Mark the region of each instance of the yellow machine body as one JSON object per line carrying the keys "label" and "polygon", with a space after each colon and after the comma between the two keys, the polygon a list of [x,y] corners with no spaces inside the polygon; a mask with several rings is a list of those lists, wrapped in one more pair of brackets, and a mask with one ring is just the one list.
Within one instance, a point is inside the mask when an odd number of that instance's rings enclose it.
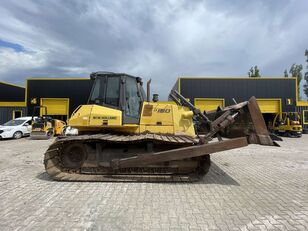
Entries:
{"label": "yellow machine body", "polygon": [[185,135],[195,137],[195,132],[192,119],[194,113],[188,108],[176,105],[156,102],[143,102],[139,124],[123,124],[122,119],[122,111],[98,105],[83,105],[77,108],[69,120],[68,125],[78,129],[80,132],[93,131],[107,131],[105,130],[134,134],[140,134],[145,132],[154,133],[180,135]]}
{"label": "yellow machine body", "polygon": [[36,126],[35,127],[36,123],[35,121],[32,127],[32,130],[31,135],[35,134],[33,133],[42,134],[47,134],[48,130],[49,132],[51,128],[52,130],[52,124],[51,122],[47,122],[43,125],[45,126]]}
{"label": "yellow machine body", "polygon": [[269,129],[275,133],[282,135],[286,135],[292,137],[300,137],[302,134],[302,126],[300,122],[300,117],[299,113],[295,112],[283,112],[281,116],[279,115],[281,114],[276,114],[276,115],[272,123],[269,124]]}
{"label": "yellow machine body", "polygon": [[57,135],[61,135],[63,130],[64,126],[66,126],[66,123],[64,121],[60,120],[54,119],[54,135],[59,136]]}
{"label": "yellow machine body", "polygon": [[41,139],[48,138],[54,135],[55,136],[61,135],[64,127],[66,124],[65,122],[60,120],[54,119],[53,119],[49,121],[33,121],[31,134],[30,134],[33,139]]}

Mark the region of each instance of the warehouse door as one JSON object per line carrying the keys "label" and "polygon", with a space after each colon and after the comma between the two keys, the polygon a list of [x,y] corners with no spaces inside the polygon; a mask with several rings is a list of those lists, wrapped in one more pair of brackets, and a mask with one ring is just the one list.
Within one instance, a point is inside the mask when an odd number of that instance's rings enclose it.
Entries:
{"label": "warehouse door", "polygon": [[16,119],[22,117],[22,110],[13,110],[13,119]]}
{"label": "warehouse door", "polygon": [[279,113],[280,115],[281,109],[281,99],[257,99],[257,102],[259,106],[262,113]]}
{"label": "warehouse door", "polygon": [[194,104],[201,112],[205,111],[209,111],[216,110],[218,106],[222,107],[226,106],[224,104],[224,99],[222,98],[195,98],[194,100]]}
{"label": "warehouse door", "polygon": [[[58,119],[65,120],[68,118],[69,110],[69,99],[67,98],[41,98],[41,106],[46,106],[47,108],[47,114],[52,116],[53,118]],[[41,109],[41,110],[40,114],[43,115],[44,113],[44,109]]]}

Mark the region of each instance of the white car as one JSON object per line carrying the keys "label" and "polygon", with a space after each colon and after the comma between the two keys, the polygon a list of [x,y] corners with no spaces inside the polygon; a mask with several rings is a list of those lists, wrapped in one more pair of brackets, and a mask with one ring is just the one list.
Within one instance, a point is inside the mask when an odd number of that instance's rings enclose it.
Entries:
{"label": "white car", "polygon": [[0,139],[9,138],[19,139],[23,137],[24,136],[30,135],[32,128],[31,123],[32,125],[32,117],[22,117],[9,121],[6,123],[2,125],[0,125]]}

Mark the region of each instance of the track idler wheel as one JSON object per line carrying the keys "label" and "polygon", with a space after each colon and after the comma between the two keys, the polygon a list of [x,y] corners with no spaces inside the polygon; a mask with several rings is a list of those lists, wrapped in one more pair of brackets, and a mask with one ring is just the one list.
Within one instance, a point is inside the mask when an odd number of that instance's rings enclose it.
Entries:
{"label": "track idler wheel", "polygon": [[199,162],[200,164],[198,168],[198,171],[200,175],[206,175],[208,172],[210,168],[211,163],[210,156],[211,155],[204,155],[206,156],[202,156],[200,161]]}
{"label": "track idler wheel", "polygon": [[83,164],[87,157],[87,154],[84,145],[80,144],[70,144],[70,145],[64,148],[62,156],[62,162],[65,168],[80,168]]}

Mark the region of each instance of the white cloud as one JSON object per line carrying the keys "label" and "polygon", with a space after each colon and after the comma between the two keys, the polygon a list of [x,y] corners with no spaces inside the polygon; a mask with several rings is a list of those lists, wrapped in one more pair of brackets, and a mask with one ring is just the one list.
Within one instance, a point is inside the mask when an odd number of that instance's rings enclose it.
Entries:
{"label": "white cloud", "polygon": [[304,51],[307,47],[308,33],[306,29],[308,22],[308,5],[306,0],[256,1],[235,0],[231,2],[226,0],[190,1],[181,0],[175,1],[137,1],[57,1],[39,1],[7,1],[0,6],[0,16],[6,20],[0,20],[0,39],[19,44],[25,48],[26,53],[0,48],[0,79],[13,82],[23,82],[27,76],[87,76],[93,71],[103,70],[128,73],[152,79],[153,90],[165,98],[179,75],[211,76],[245,76],[249,68],[254,65],[260,66],[262,76],[278,76],[293,63],[304,63]]}
{"label": "white cloud", "polygon": [[47,63],[46,64],[45,54],[42,52],[17,52],[13,49],[7,48],[0,48],[0,74],[4,76],[4,75],[8,74],[9,76],[11,70],[18,70],[31,69],[40,68],[44,67]]}

